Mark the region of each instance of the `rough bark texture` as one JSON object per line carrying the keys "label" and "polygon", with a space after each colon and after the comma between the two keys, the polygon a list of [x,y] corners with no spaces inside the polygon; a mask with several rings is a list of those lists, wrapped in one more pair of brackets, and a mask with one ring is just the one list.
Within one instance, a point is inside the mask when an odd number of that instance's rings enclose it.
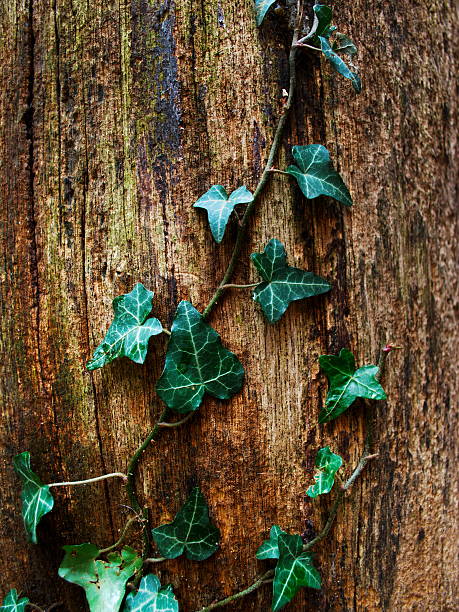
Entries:
{"label": "rough bark texture", "polygon": [[[325,580],[321,593],[302,590],[287,610],[457,610],[457,484],[454,442],[458,396],[454,381],[458,334],[454,318],[457,305],[455,215],[457,174],[455,62],[457,19],[453,1],[387,2],[357,0],[335,3],[335,22],[357,42],[364,88],[360,97],[311,51],[300,54],[297,100],[277,166],[284,167],[291,144],[322,143],[329,148],[355,199],[351,210],[325,198],[307,202],[286,177],[274,176],[256,212],[234,281],[244,283],[257,279],[247,257],[275,236],[285,243],[291,264],[319,273],[334,282],[331,294],[294,304],[278,324],[269,326],[246,291],[227,292],[209,320],[246,367],[245,389],[230,402],[206,399],[199,413],[182,429],[165,432],[143,457],[137,486],[155,525],[173,516],[194,482],[202,486],[222,535],[221,551],[206,562],[168,561],[156,569],[164,582],[172,582],[186,612],[247,586],[267,566],[254,558],[255,550],[274,522],[293,532],[304,532],[310,519],[317,530],[325,520],[330,499],[304,500],[317,448],[329,444],[342,455],[350,472],[363,445],[362,405],[325,427],[315,425],[327,386],[318,369],[317,355],[350,346],[361,364],[374,361],[384,341],[398,342],[404,349],[391,356],[385,383],[390,400],[376,406],[378,459],[372,462],[339,512],[337,522],[316,560]],[[204,214],[190,206],[212,183],[255,188],[281,108],[281,90],[288,84],[287,57],[291,33],[284,18],[268,18],[261,30],[255,27],[251,0],[164,0],[1,0],[1,300],[2,381],[1,540],[2,544],[1,595],[14,586],[43,607],[62,600],[65,611],[85,610],[83,592],[56,577],[63,544],[91,541],[104,547],[115,541],[126,518],[126,497],[119,481],[56,491],[56,509],[41,522],[39,545],[27,545],[20,516],[19,484],[11,466],[13,454],[30,449],[33,466],[45,482],[88,477],[125,469],[128,459],[163,409],[153,388],[162,368],[166,338],[154,339],[144,367],[123,359],[89,375],[83,366],[111,322],[111,299],[141,281],[156,292],[154,313],[167,325],[180,298],[203,309],[225,269],[237,229],[234,222],[220,247],[212,241]],[[231,610],[268,610],[270,587],[262,587]]]}

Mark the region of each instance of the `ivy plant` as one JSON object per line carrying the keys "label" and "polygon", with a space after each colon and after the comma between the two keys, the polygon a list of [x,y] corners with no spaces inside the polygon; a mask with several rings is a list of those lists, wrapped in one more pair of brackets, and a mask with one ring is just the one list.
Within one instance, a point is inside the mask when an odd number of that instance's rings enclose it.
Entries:
{"label": "ivy plant", "polygon": [[272,239],[266,246],[263,253],[255,253],[250,256],[253,263],[264,280],[254,289],[253,299],[259,303],[269,322],[273,323],[279,320],[285,312],[292,301],[314,296],[330,291],[331,285],[322,278],[311,273],[287,265],[286,253],[283,244],[276,239]]}
{"label": "ivy plant", "polygon": [[[356,91],[360,91],[360,80],[351,62],[357,50],[352,41],[332,24],[332,9],[325,5],[313,5],[313,25],[307,33],[302,2],[292,14],[293,32],[289,53],[289,91],[280,115],[263,171],[253,191],[241,186],[229,195],[223,185],[213,185],[194,203],[194,207],[206,209],[212,235],[218,244],[223,239],[228,222],[236,206],[246,204],[239,224],[232,254],[223,277],[202,312],[185,299],[178,304],[170,331],[152,313],[154,293],[138,282],[130,292],[113,298],[114,318],[108,330],[86,365],[89,372],[106,366],[118,357],[126,357],[140,365],[144,363],[151,337],[163,333],[170,335],[163,371],[156,385],[157,394],[164,403],[163,412],[128,461],[126,473],[114,472],[82,480],[44,484],[31,468],[29,452],[19,453],[13,460],[14,468],[22,481],[22,513],[27,536],[37,544],[37,524],[54,507],[50,487],[84,485],[115,477],[122,478],[131,514],[117,542],[103,549],[89,543],[64,546],[65,555],[57,572],[61,578],[84,589],[90,612],[178,612],[179,606],[171,585],[161,586],[159,578],[148,570],[151,563],[163,563],[182,556],[195,561],[207,560],[219,548],[220,530],[210,519],[208,505],[199,487],[194,488],[172,522],[152,528],[148,509],[139,498],[136,485],[139,463],[152,442],[166,429],[183,425],[197,411],[207,394],[220,400],[228,400],[241,390],[245,371],[237,356],[224,346],[218,332],[206,321],[227,289],[253,287],[253,300],[259,304],[269,323],[279,322],[291,302],[329,292],[331,285],[328,281],[305,270],[288,265],[284,245],[275,238],[269,240],[263,251],[253,253],[250,258],[262,280],[253,284],[239,285],[231,282],[245,244],[250,219],[270,179],[278,173],[294,178],[307,200],[328,195],[347,207],[353,204],[351,193],[331,162],[328,150],[320,144],[294,145],[291,152],[295,163],[283,171],[274,168],[295,96],[298,54],[305,48],[320,52],[340,74],[351,81]],[[335,490],[327,521],[317,535],[307,541],[297,534],[289,534],[278,525],[272,525],[269,536],[256,551],[256,559],[273,564],[271,568],[245,589],[202,608],[199,612],[207,612],[231,603],[272,581],[272,610],[276,612],[288,604],[302,587],[321,589],[321,577],[313,562],[313,550],[328,534],[346,494],[373,456],[371,418],[367,416],[367,430],[364,449],[357,465]],[[330,382],[327,397],[319,416],[319,423],[325,423],[340,416],[356,399],[383,400],[386,395],[380,383],[381,371],[386,356],[394,347],[388,345],[382,350],[379,364],[356,368],[354,355],[344,347],[338,355],[321,355],[318,363]],[[317,451],[315,483],[307,488],[306,495],[312,498],[330,493],[338,470],[342,467],[342,459],[327,446]],[[36,607],[12,589],[6,596],[0,610],[23,612],[28,605]],[[256,24],[261,25],[275,0],[255,0]],[[139,525],[142,540],[133,547],[123,545],[130,526]],[[171,421],[171,413],[187,416]],[[153,547],[160,556],[149,557]]]}
{"label": "ivy plant", "polygon": [[119,357],[125,356],[137,363],[144,363],[147,352],[149,339],[154,335],[162,333],[163,329],[159,320],[153,317],[148,318],[152,308],[153,292],[146,289],[142,283],[137,283],[130,293],[116,297],[113,301],[113,308],[115,316],[102,343],[95,349],[93,357],[89,360],[86,366],[88,370],[94,370],[102,367]]}
{"label": "ivy plant", "polygon": [[21,479],[23,484],[21,495],[22,505],[22,515],[26,531],[32,543],[37,544],[37,527],[42,517],[51,511],[54,505],[54,499],[49,490],[49,486],[43,484],[38,476],[31,470],[30,453],[26,451],[15,456],[13,461],[14,469]]}
{"label": "ivy plant", "polygon": [[356,369],[354,356],[350,350],[343,348],[338,355],[322,355],[319,359],[320,366],[328,378],[330,386],[326,398],[325,407],[320,411],[319,422],[324,423],[334,419],[348,409],[357,398],[365,398],[373,400],[386,400],[386,394],[377,379],[379,368],[374,365],[367,365]]}
{"label": "ivy plant", "polygon": [[156,386],[157,393],[168,407],[180,413],[198,410],[206,392],[219,399],[228,399],[241,389],[244,375],[243,367],[237,357],[223,346],[217,332],[203,320],[202,316],[188,301],[182,301],[178,306],[171,330],[171,336],[167,351],[164,370]]}
{"label": "ivy plant", "polygon": [[315,484],[310,486],[305,493],[310,497],[314,498],[320,495],[329,493],[334,485],[335,475],[344,462],[340,456],[331,452],[328,446],[319,450],[317,454],[315,464],[320,471],[314,475]]}
{"label": "ivy plant", "polygon": [[161,582],[155,574],[148,574],[142,578],[138,591],[135,593],[131,593],[127,596],[123,612],[178,612],[179,606],[177,599],[176,600],[171,584],[161,588]]}
{"label": "ivy plant", "polygon": [[135,550],[127,546],[122,549],[120,553],[116,552],[108,553],[106,561],[98,558],[101,552],[98,547],[89,543],[64,547],[65,555],[58,572],[60,577],[83,588],[85,592],[87,601],[91,612],[101,612],[105,611],[118,612],[124,599],[126,585],[128,581],[135,573],[141,569],[143,562]]}
{"label": "ivy plant", "polygon": [[253,195],[244,185],[233,191],[229,197],[224,187],[220,185],[214,185],[202,196],[195,202],[194,207],[204,209],[207,211],[209,223],[213,237],[218,244],[222,241],[228,221],[236,205],[250,203],[253,199]]}
{"label": "ivy plant", "polygon": [[152,530],[152,535],[161,555],[172,560],[184,553],[188,559],[199,561],[207,559],[218,549],[219,531],[210,521],[206,500],[197,486],[184,505],[175,517],[172,523],[162,525]]}
{"label": "ivy plant", "polygon": [[16,589],[12,589],[6,595],[0,608],[0,612],[25,612],[26,607],[31,601],[26,597],[20,599]]}

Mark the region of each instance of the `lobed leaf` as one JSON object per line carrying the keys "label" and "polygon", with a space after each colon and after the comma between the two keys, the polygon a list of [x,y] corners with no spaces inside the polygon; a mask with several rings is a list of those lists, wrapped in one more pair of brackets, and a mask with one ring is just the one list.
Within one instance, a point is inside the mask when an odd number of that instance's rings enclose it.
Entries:
{"label": "lobed leaf", "polygon": [[256,558],[260,560],[271,559],[279,559],[279,552],[278,541],[279,535],[286,533],[277,525],[272,525],[270,532],[270,538],[264,541],[257,551]]}
{"label": "lobed leaf", "polygon": [[310,272],[305,271],[286,265],[286,254],[283,243],[273,238],[266,246],[263,253],[253,253],[250,258],[265,281],[257,285],[253,293],[253,299],[259,303],[269,322],[273,323],[279,320],[286,310],[291,302],[297,300],[321,294],[330,290],[330,284],[320,277],[316,276]]}
{"label": "lobed leaf", "polygon": [[107,557],[107,561],[97,559],[100,553],[99,549],[94,545],[89,543],[85,543],[80,545],[64,546],[65,555],[58,571],[59,576],[69,582],[80,586],[84,589],[89,607],[91,612],[118,612],[124,598],[126,585],[131,576],[142,567],[142,560],[132,548],[125,546],[120,553],[110,553]]}
{"label": "lobed leaf", "polygon": [[253,194],[244,186],[238,187],[229,197],[224,187],[220,185],[214,185],[202,196],[195,202],[194,207],[206,209],[208,215],[208,219],[212,234],[217,244],[222,241],[227,224],[231,214],[237,204],[248,203],[253,201]]}
{"label": "lobed leaf", "polygon": [[142,578],[138,591],[135,593],[131,593],[127,596],[123,612],[178,612],[179,606],[172,589],[171,584],[161,588],[160,580],[153,574],[149,574]]}
{"label": "lobed leaf", "polygon": [[206,392],[219,399],[228,399],[241,389],[244,375],[243,367],[236,356],[222,345],[220,337],[216,331],[204,321],[200,313],[188,301],[182,301],[178,306],[172,326],[163,373],[157,383],[156,390],[168,407],[180,413],[190,412],[198,409]]}
{"label": "lobed leaf", "polygon": [[49,490],[49,486],[43,484],[37,475],[31,470],[30,461],[30,453],[26,451],[15,456],[13,460],[13,465],[16,472],[20,477],[23,483],[21,495],[22,505],[22,515],[26,531],[32,543],[37,543],[37,536],[36,529],[42,517],[51,511],[54,505],[54,499]]}
{"label": "lobed leaf", "polygon": [[334,419],[345,411],[358,397],[377,400],[387,399],[384,390],[376,378],[379,368],[374,365],[367,365],[356,369],[354,355],[347,349],[341,349],[339,356],[331,355],[323,355],[318,358],[320,366],[327,376],[330,386],[327,394],[325,406],[321,411],[319,417],[319,422],[324,423]]}
{"label": "lobed leaf", "polygon": [[304,586],[317,589],[321,589],[321,578],[319,573],[313,565],[311,553],[303,552],[303,544],[300,535],[279,534],[278,538],[279,560],[276,566],[273,584],[273,593],[272,610],[275,612],[285,606],[296,594],[300,588]]}
{"label": "lobed leaf", "polygon": [[184,505],[177,514],[172,522],[158,527],[152,530],[153,538],[162,556],[168,558],[175,558],[184,553],[188,559],[200,561],[204,560],[211,556],[218,548],[219,530],[210,522],[207,503],[201,491],[196,486]]}
{"label": "lobed leaf", "polygon": [[362,88],[361,84],[361,80],[357,73],[350,70],[350,69],[341,57],[334,52],[328,41],[325,37],[318,36],[320,43],[322,52],[324,55],[330,62],[336,71],[346,78],[350,80],[354,89],[358,93],[360,93]]}
{"label": "lobed leaf", "polygon": [[16,589],[12,589],[6,595],[0,608],[0,612],[25,612],[26,606],[30,603],[29,599],[25,597],[20,600]]}
{"label": "lobed leaf", "polygon": [[323,145],[309,145],[305,146],[294,146],[292,149],[293,156],[297,165],[291,165],[285,171],[295,177],[301,190],[307,199],[312,199],[322,195],[330,196],[349,207],[353,204],[350,194],[339,173],[335,171],[331,163],[328,150]]}
{"label": "lobed leaf", "polygon": [[337,32],[335,35],[335,40],[333,41],[332,48],[334,52],[339,53],[344,53],[352,57],[354,55],[357,53],[357,49],[351,39],[344,34]]}
{"label": "lobed leaf", "polygon": [[312,28],[310,34],[313,34],[318,37],[320,36],[329,37],[334,30],[336,29],[335,26],[331,26],[332,16],[332,9],[325,5],[320,5],[318,4],[313,6],[314,16],[314,20]]}
{"label": "lobed leaf", "polygon": [[306,493],[309,497],[314,498],[322,494],[329,493],[334,485],[335,474],[344,462],[340,456],[331,452],[328,446],[319,450],[316,457],[315,464],[320,471],[314,475],[315,484],[310,486],[307,490]]}
{"label": "lobed leaf", "polygon": [[255,6],[256,20],[257,26],[260,26],[262,23],[266,14],[273,4],[275,4],[276,0],[255,0]]}
{"label": "lobed leaf", "polygon": [[154,293],[146,289],[142,283],[137,283],[131,292],[117,297],[113,300],[113,308],[115,316],[102,342],[95,350],[92,358],[86,364],[87,370],[94,370],[102,367],[119,357],[125,356],[137,363],[144,363],[148,348],[149,339],[154,335],[161,334],[163,329],[159,320],[155,318],[147,318],[151,311]]}

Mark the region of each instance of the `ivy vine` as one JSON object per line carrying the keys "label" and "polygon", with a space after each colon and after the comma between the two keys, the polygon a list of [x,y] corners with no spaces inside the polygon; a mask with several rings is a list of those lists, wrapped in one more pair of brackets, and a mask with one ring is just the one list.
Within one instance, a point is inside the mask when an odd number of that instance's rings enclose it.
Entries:
{"label": "ivy vine", "polygon": [[[223,185],[214,185],[194,203],[194,207],[206,210],[211,233],[217,243],[221,242],[228,222],[236,207],[245,207],[231,257],[222,280],[202,314],[188,301],[179,302],[170,331],[151,315],[154,293],[138,282],[131,292],[113,299],[114,319],[86,366],[89,371],[101,368],[122,356],[143,365],[151,337],[164,333],[170,336],[163,370],[155,388],[165,407],[157,422],[129,461],[126,474],[118,472],[78,481],[44,484],[32,469],[30,452],[22,452],[14,457],[14,468],[22,482],[22,514],[26,532],[31,542],[37,543],[37,528],[41,520],[54,506],[52,487],[82,485],[110,478],[122,478],[133,514],[127,522],[117,542],[103,550],[91,543],[64,546],[65,554],[58,571],[60,578],[84,588],[90,612],[178,612],[179,606],[171,585],[162,586],[157,576],[146,569],[152,565],[184,555],[190,560],[201,561],[213,555],[219,547],[220,533],[210,518],[208,505],[199,487],[193,490],[171,523],[151,528],[146,509],[141,506],[136,490],[137,467],[143,453],[163,429],[182,426],[198,410],[206,394],[224,400],[239,392],[243,386],[244,370],[238,358],[224,346],[220,337],[207,321],[217,302],[228,289],[251,287],[253,296],[271,325],[279,321],[291,302],[328,292],[332,286],[329,281],[287,264],[287,255],[281,242],[273,237],[261,253],[252,253],[251,260],[262,280],[250,285],[231,285],[231,279],[245,241],[248,222],[269,179],[277,174],[294,178],[305,197],[311,199],[325,194],[346,206],[352,206],[352,198],[343,180],[333,166],[327,149],[319,144],[292,147],[293,164],[282,171],[273,167],[295,95],[297,57],[302,48],[312,49],[322,54],[337,72],[349,80],[358,94],[362,83],[352,62],[357,48],[347,36],[336,31],[330,7],[318,4],[313,7],[313,23],[308,32],[300,0],[293,16],[294,25],[289,57],[290,81],[288,95],[274,135],[266,165],[253,194],[243,185],[228,195]],[[255,558],[275,564],[244,590],[202,608],[199,612],[207,612],[234,602],[266,584],[272,583],[272,611],[281,610],[302,587],[321,589],[321,576],[314,563],[312,550],[327,536],[346,494],[373,456],[372,411],[367,409],[365,446],[360,461],[338,488],[325,525],[313,539],[306,541],[298,534],[290,534],[273,524],[268,538],[258,548]],[[318,417],[319,424],[338,418],[358,397],[373,401],[387,399],[380,380],[386,355],[395,347],[388,345],[382,351],[377,365],[370,364],[357,368],[351,351],[344,347],[338,355],[321,355],[318,363],[330,382],[325,404]],[[317,472],[306,494],[312,498],[331,493],[336,477],[343,464],[342,458],[327,446],[319,450],[316,457]],[[13,588],[5,597],[0,611],[21,612],[28,608],[42,610],[26,597],[21,598]],[[143,540],[141,553],[123,543],[132,525],[140,526]],[[255,0],[255,21],[259,27],[277,0]],[[158,557],[150,556],[154,544]],[[170,420],[174,412],[179,419]]]}

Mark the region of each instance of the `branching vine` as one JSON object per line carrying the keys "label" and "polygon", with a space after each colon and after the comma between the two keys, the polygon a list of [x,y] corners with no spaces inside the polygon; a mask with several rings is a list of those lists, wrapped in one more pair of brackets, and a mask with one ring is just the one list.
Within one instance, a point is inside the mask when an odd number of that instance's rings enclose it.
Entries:
{"label": "branching vine", "polygon": [[[194,206],[207,212],[211,232],[217,243],[222,241],[229,219],[238,205],[246,205],[226,272],[201,314],[187,301],[180,301],[170,330],[165,329],[158,319],[150,316],[154,294],[138,282],[129,293],[113,299],[114,318],[105,336],[86,366],[89,371],[103,367],[119,357],[126,357],[140,364],[144,363],[151,337],[165,332],[169,339],[164,369],[155,389],[165,406],[156,423],[128,462],[127,473],[117,472],[77,481],[44,484],[32,469],[28,451],[14,457],[14,468],[22,480],[22,513],[27,534],[32,542],[37,543],[37,527],[42,517],[53,509],[54,501],[50,488],[89,484],[115,477],[123,479],[133,516],[127,520],[117,542],[103,549],[89,543],[64,547],[65,555],[58,572],[60,577],[83,588],[91,612],[145,611],[178,612],[179,606],[171,585],[161,587],[158,577],[146,570],[147,566],[183,555],[194,561],[206,560],[219,548],[220,532],[210,519],[206,500],[198,487],[194,489],[171,523],[151,528],[148,509],[142,506],[136,491],[137,469],[143,455],[164,430],[183,426],[199,408],[206,393],[220,399],[228,399],[241,390],[245,370],[236,356],[223,346],[220,337],[207,321],[224,292],[230,289],[253,289],[253,297],[270,323],[279,321],[291,302],[328,292],[332,286],[328,281],[309,272],[288,265],[284,245],[273,237],[261,252],[251,254],[251,260],[261,278],[260,282],[243,285],[231,282],[245,242],[249,221],[270,178],[280,173],[296,180],[304,196],[310,200],[324,194],[350,207],[353,200],[340,175],[334,169],[327,149],[319,144],[293,146],[292,155],[295,163],[284,170],[274,168],[295,97],[297,56],[304,47],[320,52],[342,76],[350,80],[357,94],[362,86],[351,62],[356,49],[351,40],[332,25],[332,10],[326,5],[315,5],[313,26],[306,32],[303,6],[299,0],[293,19],[293,33],[289,53],[289,90],[275,130],[267,161],[253,194],[244,185],[229,194],[222,185],[214,185],[195,202]],[[373,449],[373,405],[366,405],[366,443],[359,462],[346,480],[339,485],[325,525],[313,539],[305,542],[300,535],[287,533],[278,525],[272,525],[269,538],[262,543],[255,556],[261,560],[275,560],[276,564],[243,590],[199,609],[206,612],[228,605],[272,582],[272,611],[282,609],[302,587],[321,589],[321,577],[313,562],[312,549],[328,535],[346,495],[371,459],[377,456]],[[344,347],[338,355],[321,355],[319,363],[329,382],[327,398],[318,418],[319,423],[329,422],[344,412],[360,397],[372,402],[387,398],[380,380],[386,356],[394,347],[388,344],[382,351],[378,363],[357,368],[353,353]],[[311,498],[330,493],[343,463],[343,459],[327,446],[319,450],[316,457],[317,472],[306,494]],[[0,610],[21,611],[40,608],[12,589],[6,596]],[[142,553],[122,544],[134,524],[141,526]],[[260,26],[275,0],[255,0],[256,21]],[[159,556],[150,557],[153,542]],[[177,420],[170,420],[172,412],[179,414]]]}

